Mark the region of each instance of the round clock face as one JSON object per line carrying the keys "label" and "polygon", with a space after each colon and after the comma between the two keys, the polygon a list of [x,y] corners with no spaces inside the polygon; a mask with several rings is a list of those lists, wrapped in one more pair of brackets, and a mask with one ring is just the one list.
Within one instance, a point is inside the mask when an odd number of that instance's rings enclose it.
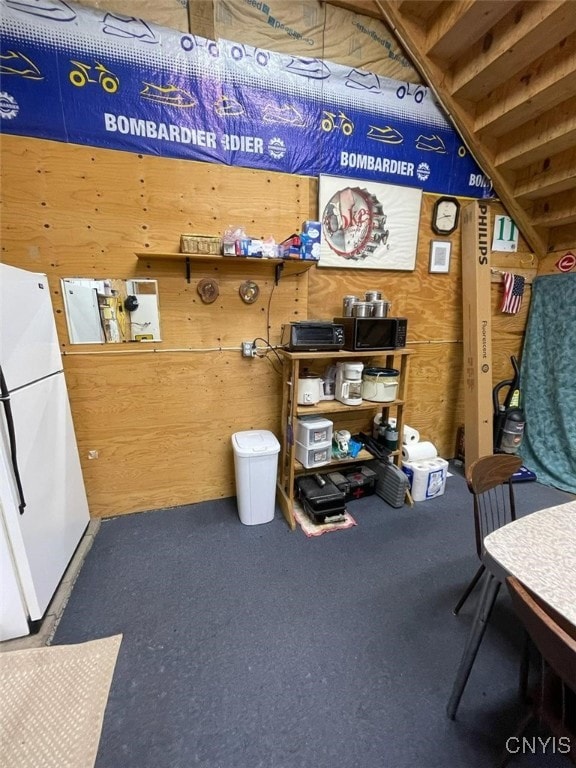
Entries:
{"label": "round clock face", "polygon": [[439,233],[444,233],[448,234],[454,231],[457,225],[459,207],[457,201],[448,199],[440,199],[435,206],[433,220],[433,228]]}
{"label": "round clock face", "polygon": [[323,233],[328,244],[335,253],[347,259],[355,259],[364,258],[386,242],[389,233],[384,228],[386,217],[379,202],[375,196],[357,187],[347,187],[335,193],[327,203],[322,214]]}

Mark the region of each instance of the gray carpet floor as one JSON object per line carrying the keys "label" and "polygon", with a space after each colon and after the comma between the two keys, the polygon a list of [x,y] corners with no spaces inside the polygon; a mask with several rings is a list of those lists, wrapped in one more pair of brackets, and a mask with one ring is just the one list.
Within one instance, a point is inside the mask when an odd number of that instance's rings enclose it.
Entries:
{"label": "gray carpet floor", "polygon": [[[123,638],[102,732],[96,768],[466,768],[494,766],[518,720],[517,682],[522,633],[504,591],[500,594],[455,721],[447,719],[445,708],[476,605],[475,593],[456,618],[451,610],[477,567],[473,532],[472,501],[459,470],[453,467],[443,497],[394,510],[374,495],[348,505],[358,524],[352,528],[308,539],[299,528],[292,533],[278,511],[272,523],[245,527],[239,520],[234,498],[104,520],[83,565],[52,643],[76,643],[122,632]],[[570,500],[573,496],[536,483],[517,483],[518,515]],[[509,765],[527,768],[570,765],[565,756],[539,752],[516,757]]]}

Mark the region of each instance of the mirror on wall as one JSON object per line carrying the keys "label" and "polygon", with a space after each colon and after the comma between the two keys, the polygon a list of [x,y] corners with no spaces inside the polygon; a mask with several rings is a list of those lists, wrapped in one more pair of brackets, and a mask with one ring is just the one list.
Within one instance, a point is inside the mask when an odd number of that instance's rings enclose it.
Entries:
{"label": "mirror on wall", "polygon": [[150,279],[111,279],[65,278],[61,280],[70,342],[74,344],[161,341],[157,281]]}

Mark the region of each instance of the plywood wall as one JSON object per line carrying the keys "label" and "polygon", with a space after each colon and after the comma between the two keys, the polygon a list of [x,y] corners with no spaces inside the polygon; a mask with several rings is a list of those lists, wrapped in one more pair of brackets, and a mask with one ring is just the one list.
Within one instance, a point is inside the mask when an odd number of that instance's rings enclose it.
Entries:
{"label": "plywood wall", "polygon": [[[429,275],[430,218],[434,197],[424,194],[415,272],[316,269],[274,282],[272,271],[194,265],[190,284],[185,280],[183,263],[136,259],[136,252],[178,252],[180,233],[195,232],[219,235],[228,224],[244,224],[252,235],[282,238],[299,228],[303,220],[317,217],[317,184],[315,179],[4,136],[0,138],[2,169],[2,259],[11,265],[48,273],[90,507],[92,516],[110,516],[234,495],[233,458],[230,441],[232,432],[254,428],[280,431],[280,387],[277,362],[272,352],[265,359],[247,360],[240,355],[240,342],[258,337],[278,344],[281,323],[306,318],[329,319],[340,314],[343,294],[378,289],[392,302],[392,313],[408,317],[412,357],[406,419],[447,458],[453,457],[457,425],[462,422],[461,259],[458,232],[454,236],[450,274]],[[69,345],[59,281],[63,277],[121,278],[146,277],[158,279],[162,343],[147,345]],[[518,316],[499,315],[500,285],[493,284],[494,382],[510,376],[509,355],[519,353],[530,295]],[[212,305],[203,304],[195,288],[202,277],[216,278],[221,294]],[[246,306],[238,296],[239,284],[253,278],[261,288],[258,302]],[[521,265],[526,253],[500,257],[506,266]]]}

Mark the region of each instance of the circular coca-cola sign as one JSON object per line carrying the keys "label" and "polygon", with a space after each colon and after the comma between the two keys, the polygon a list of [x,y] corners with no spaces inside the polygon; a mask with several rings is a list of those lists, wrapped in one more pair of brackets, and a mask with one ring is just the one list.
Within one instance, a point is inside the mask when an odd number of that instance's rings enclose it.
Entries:
{"label": "circular coca-cola sign", "polygon": [[386,244],[389,232],[385,227],[386,217],[377,198],[366,190],[355,187],[348,187],[335,193],[326,205],[322,215],[323,229],[326,241],[334,252],[345,259],[362,259],[374,252],[378,247]]}

